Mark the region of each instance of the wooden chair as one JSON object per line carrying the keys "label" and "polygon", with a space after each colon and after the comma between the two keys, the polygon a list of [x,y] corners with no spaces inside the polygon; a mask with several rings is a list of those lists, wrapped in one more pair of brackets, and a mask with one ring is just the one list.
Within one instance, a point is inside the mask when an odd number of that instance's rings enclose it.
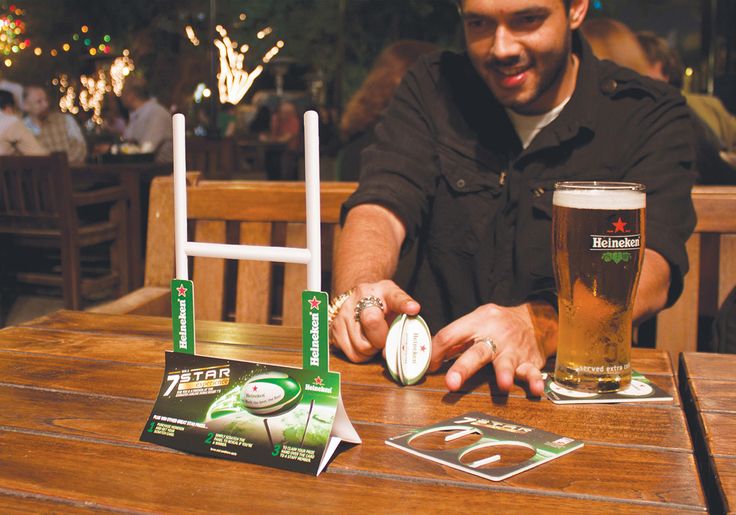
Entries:
{"label": "wooden chair", "polygon": [[[116,288],[120,296],[128,291],[127,243],[127,195],[122,187],[112,186],[81,192],[74,191],[65,153],[56,153],[49,156],[38,157],[20,156],[0,156],[0,235],[5,241],[3,248],[5,267],[11,258],[10,253],[29,248],[36,254],[41,249],[55,249],[60,252],[61,274],[50,270],[29,270],[21,264],[11,274],[4,270],[15,282],[44,286],[61,287],[65,306],[69,309],[81,309],[82,298],[102,290]],[[83,249],[108,242],[110,249],[110,269],[105,273],[86,276],[81,264]],[[78,209],[96,205],[105,205],[110,209],[102,209],[103,214],[109,214],[108,218],[101,221],[86,223],[79,218]]]}
{"label": "wooden chair", "polygon": [[683,294],[674,305],[657,316],[657,348],[670,351],[675,364],[680,351],[697,351],[698,325],[699,315],[713,316],[729,292],[736,284],[736,186],[697,186],[693,188],[692,196],[697,216],[697,224],[693,234],[687,243],[687,250],[690,263],[690,270],[685,279]]}
{"label": "wooden chair", "polygon": [[186,139],[187,161],[187,169],[201,171],[206,179],[230,179],[235,168],[236,156],[236,140],[233,138],[227,138],[211,139],[206,137],[196,136],[191,136]]}
{"label": "wooden chair", "polygon": [[[280,245],[305,248],[306,242],[304,184],[299,182],[235,181],[199,181],[197,176],[189,174],[187,191],[188,217],[195,241],[265,245]],[[306,266],[293,264],[277,265],[266,262],[242,261],[232,262],[210,258],[194,258],[190,273],[195,285],[195,311],[197,319],[208,320],[232,319],[236,321],[266,324],[279,322],[285,325],[298,326],[301,322],[299,294],[306,286]],[[174,277],[173,183],[171,178],[155,178],[151,189],[145,279],[144,287],[118,300],[90,310],[105,313],[128,313],[170,316],[169,282]],[[328,276],[331,268],[332,250],[339,234],[339,215],[341,205],[354,190],[357,183],[337,183],[323,182],[321,186],[322,250],[323,276]],[[323,289],[329,289],[329,283],[323,281]]]}

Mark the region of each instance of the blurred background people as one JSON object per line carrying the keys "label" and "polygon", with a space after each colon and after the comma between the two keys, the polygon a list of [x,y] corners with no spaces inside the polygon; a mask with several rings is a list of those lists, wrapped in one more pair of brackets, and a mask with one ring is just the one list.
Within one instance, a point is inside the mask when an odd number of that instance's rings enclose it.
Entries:
{"label": "blurred background people", "polygon": [[[600,59],[607,59],[649,78],[665,83],[664,76],[658,73],[658,67],[653,66],[638,37],[628,26],[617,20],[602,17],[586,20],[581,27],[581,31],[591,46],[595,55]],[[709,126],[690,107],[693,132],[693,145],[696,151],[696,167],[699,183],[708,184],[730,184],[736,182],[736,172],[721,153],[725,148],[723,143]],[[682,82],[680,74],[680,87]]]}
{"label": "blurred background people", "polygon": [[[641,31],[637,33],[637,37],[647,57],[651,67],[651,76],[667,82],[682,91],[683,85],[684,67],[678,54],[668,43],[665,39],[650,31]],[[719,98],[712,95],[693,93],[683,91],[683,94],[692,110],[701,118],[722,141],[727,151],[736,153],[736,117],[727,110]]]}
{"label": "blurred background people", "polygon": [[24,96],[23,100],[24,108],[27,114],[24,119],[26,125],[36,137],[43,147],[50,152],[60,151],[66,153],[69,164],[83,164],[87,155],[87,146],[86,141],[78,124],[72,115],[60,112],[51,108],[48,94],[42,86],[36,85],[29,85],[24,88]]}
{"label": "blurred background people", "polygon": [[302,144],[301,133],[301,121],[294,103],[287,101],[282,101],[271,116],[268,132],[261,133],[259,137],[261,141],[272,143],[280,143],[285,147],[271,149],[266,152],[266,171],[269,179],[296,180],[298,175],[298,160]]}
{"label": "blurred background people", "polygon": [[173,161],[173,142],[172,115],[150,94],[147,84],[144,79],[137,77],[129,77],[126,82],[122,91],[121,98],[122,104],[129,112],[129,122],[123,135],[126,140],[136,141],[144,149],[150,148],[155,154],[154,161],[160,163],[169,163]]}
{"label": "blurred background people", "polygon": [[235,106],[230,103],[221,104],[217,117],[217,128],[219,136],[225,138],[234,136],[236,129],[237,118],[235,112]]}
{"label": "blurred background people", "polygon": [[0,90],[0,155],[44,155],[48,153],[45,148],[41,146],[34,136],[19,117],[13,94],[6,90]]}
{"label": "blurred background people", "polygon": [[440,49],[435,44],[416,40],[400,40],[387,47],[380,53],[373,66],[360,87],[350,99],[340,120],[340,136],[342,145],[337,157],[336,178],[345,181],[357,181],[360,173],[360,154],[373,140],[373,128],[392,98],[406,71],[423,55]]}

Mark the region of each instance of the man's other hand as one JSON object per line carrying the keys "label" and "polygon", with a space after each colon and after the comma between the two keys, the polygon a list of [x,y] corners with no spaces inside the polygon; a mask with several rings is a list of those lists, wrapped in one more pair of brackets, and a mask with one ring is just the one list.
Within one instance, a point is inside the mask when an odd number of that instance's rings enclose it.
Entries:
{"label": "man's other hand", "polygon": [[542,396],[544,385],[540,370],[545,364],[547,357],[543,346],[537,340],[529,306],[525,304],[514,307],[504,307],[493,304],[486,304],[450,324],[438,332],[433,339],[433,349],[430,370],[437,370],[443,362],[461,353],[449,369],[445,377],[446,385],[450,391],[458,391],[465,382],[487,364],[492,363],[495,370],[498,387],[503,391],[509,391],[515,379],[527,382],[532,396]]}

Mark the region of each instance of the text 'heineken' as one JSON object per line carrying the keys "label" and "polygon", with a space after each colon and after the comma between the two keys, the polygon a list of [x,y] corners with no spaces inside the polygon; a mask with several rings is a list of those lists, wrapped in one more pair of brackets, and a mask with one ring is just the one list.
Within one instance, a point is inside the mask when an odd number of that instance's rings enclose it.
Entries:
{"label": "text 'heineken'", "polygon": [[631,380],[630,359],[633,303],[645,248],[645,214],[646,196],[642,185],[631,183],[563,182],[556,185],[553,201],[553,251],[559,306],[559,326],[557,356],[554,381],[568,388],[589,391],[608,392],[626,388]]}

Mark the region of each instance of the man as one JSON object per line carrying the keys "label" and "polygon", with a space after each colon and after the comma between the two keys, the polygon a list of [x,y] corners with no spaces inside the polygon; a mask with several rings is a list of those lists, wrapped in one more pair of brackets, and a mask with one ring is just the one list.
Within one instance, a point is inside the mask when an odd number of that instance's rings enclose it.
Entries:
{"label": "man", "polygon": [[156,99],[152,97],[144,80],[139,78],[128,78],[125,84],[121,96],[122,103],[130,112],[130,120],[123,135],[126,140],[134,140],[143,148],[150,148],[155,154],[155,161],[159,163],[171,163],[173,159],[173,143],[172,116]]}
{"label": "man", "polygon": [[48,153],[38,142],[34,136],[17,115],[17,108],[15,102],[14,96],[11,92],[4,90],[0,90],[0,155],[45,155]]}
{"label": "man", "polygon": [[51,110],[48,95],[43,87],[36,85],[29,85],[24,88],[23,104],[27,115],[24,119],[26,125],[36,137],[41,144],[50,152],[58,151],[66,153],[70,164],[79,164],[84,163],[87,153],[86,142],[79,126],[71,114],[65,114]]}
{"label": "man", "polygon": [[[377,143],[364,150],[360,187],[343,208],[347,214],[335,263],[335,291],[344,293],[333,300],[332,338],[352,361],[365,361],[383,349],[390,319],[397,313],[422,314],[434,332],[431,368],[436,371],[444,360],[462,352],[444,376],[448,389],[454,391],[483,366],[492,362],[499,388],[509,390],[515,378],[527,382],[534,396],[543,392],[540,368],[555,351],[557,322],[551,255],[551,197],[557,180],[601,180],[642,182],[647,186],[647,246],[634,309],[638,321],[653,314],[678,297],[688,264],[684,244],[695,223],[689,194],[693,178],[690,124],[683,99],[673,89],[610,63],[597,61],[577,32],[588,8],[588,0],[463,0],[461,9],[468,55],[445,53],[424,58],[408,73],[376,131]],[[417,265],[404,290],[391,280],[401,252],[417,244]]]}

